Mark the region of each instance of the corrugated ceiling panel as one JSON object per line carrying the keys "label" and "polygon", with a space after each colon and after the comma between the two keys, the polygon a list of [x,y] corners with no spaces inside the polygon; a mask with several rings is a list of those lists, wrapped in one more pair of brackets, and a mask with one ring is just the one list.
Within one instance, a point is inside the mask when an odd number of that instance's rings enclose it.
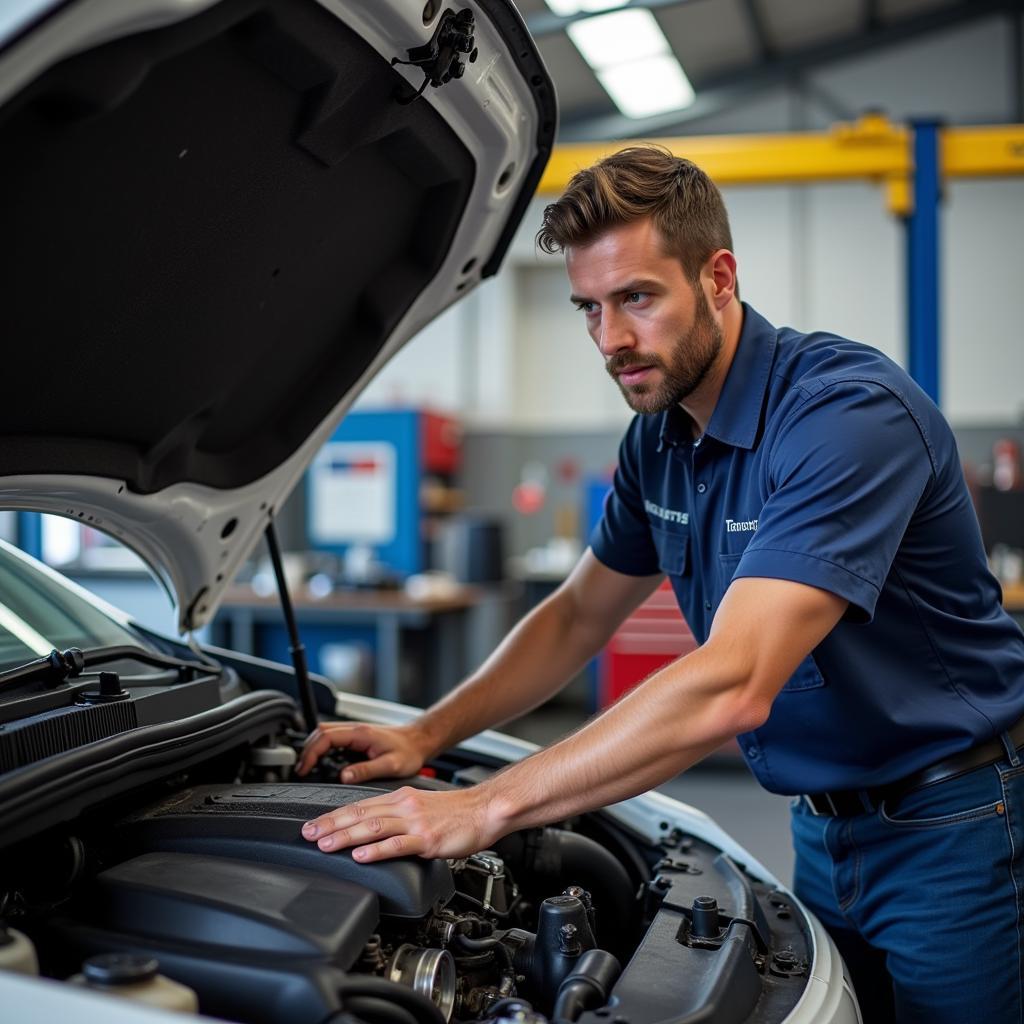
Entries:
{"label": "corrugated ceiling panel", "polygon": [[676,6],[659,9],[655,15],[688,75],[695,84],[703,77],[755,61],[758,53],[754,36],[748,20],[744,14],[741,0],[689,0]]}
{"label": "corrugated ceiling panel", "polygon": [[861,30],[864,22],[865,6],[862,0],[770,0],[755,0],[763,21],[770,46],[778,52],[783,53],[849,36]]}
{"label": "corrugated ceiling panel", "polygon": [[616,110],[614,105],[572,42],[563,31],[538,39],[537,43],[543,59],[554,80],[561,119],[571,118],[574,111],[582,110],[590,114]]}
{"label": "corrugated ceiling panel", "polygon": [[926,13],[931,10],[935,10],[945,7],[953,6],[961,0],[885,0],[880,5],[880,20],[885,23],[895,21],[905,17]]}

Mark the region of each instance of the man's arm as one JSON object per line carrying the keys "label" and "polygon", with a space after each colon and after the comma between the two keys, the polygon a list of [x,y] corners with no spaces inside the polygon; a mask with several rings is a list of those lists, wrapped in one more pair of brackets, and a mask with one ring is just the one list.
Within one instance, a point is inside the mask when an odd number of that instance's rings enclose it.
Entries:
{"label": "man's arm", "polygon": [[457,858],[484,848],[511,831],[554,821],[636,795],[680,773],[733,735],[754,729],[767,719],[773,700],[802,659],[822,641],[840,619],[849,602],[827,591],[781,579],[745,578],[734,581],[719,608],[707,644],[656,673],[577,733],[470,789],[450,792],[425,792],[408,788],[341,808],[304,826],[303,835],[327,851],[354,847],[353,856],[366,862],[402,855]]}
{"label": "man's arm", "polygon": [[661,576],[632,577],[607,568],[587,549],[569,578],[516,626],[478,671],[408,726],[393,728],[351,723],[324,723],[309,736],[298,766],[297,773],[304,776],[325,752],[336,745],[368,753],[370,760],[347,767],[341,778],[346,782],[358,782],[389,775],[414,773],[429,757],[481,731],[510,720],[543,703],[566,684],[585,663],[599,651],[622,620],[656,588]]}

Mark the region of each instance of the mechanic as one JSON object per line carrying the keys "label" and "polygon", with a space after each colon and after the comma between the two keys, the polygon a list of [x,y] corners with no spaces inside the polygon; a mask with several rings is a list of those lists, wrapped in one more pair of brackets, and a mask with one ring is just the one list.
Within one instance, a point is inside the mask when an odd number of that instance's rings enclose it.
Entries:
{"label": "mechanic", "polygon": [[344,769],[342,782],[412,775],[432,756],[485,728],[508,721],[547,700],[599,651],[625,617],[667,576],[700,648],[655,673],[575,733],[471,789],[431,793],[405,788],[339,809],[303,826],[304,838],[367,862],[392,856],[459,857],[487,847],[510,831],[550,823],[630,797],[670,779],[734,736],[759,782],[773,792],[794,795],[795,891],[829,929],[850,968],[866,1021],[1024,1020],[1021,943],[1024,822],[1024,635],[1002,608],[999,584],[990,573],[950,426],[910,377],[880,352],[832,334],[776,328],[740,299],[727,215],[718,189],[694,164],[647,146],[626,149],[575,175],[561,199],[547,207],[537,241],[546,251],[563,251],[575,302],[607,368],[636,415],[623,438],[612,492],[588,548],[568,580],[523,620],[476,673],[409,725],[324,724],[309,737],[298,767],[301,776],[332,746],[362,751],[369,759]]}

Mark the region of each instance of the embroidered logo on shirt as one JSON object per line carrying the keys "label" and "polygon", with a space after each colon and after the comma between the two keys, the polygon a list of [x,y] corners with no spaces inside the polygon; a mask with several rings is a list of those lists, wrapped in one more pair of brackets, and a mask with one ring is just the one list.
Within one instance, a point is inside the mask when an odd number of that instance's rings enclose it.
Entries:
{"label": "embroidered logo on shirt", "polygon": [[646,499],[644,503],[645,508],[648,513],[663,520],[676,523],[683,525],[687,525],[689,520],[689,513],[665,508]]}
{"label": "embroidered logo on shirt", "polygon": [[727,532],[749,532],[756,531],[758,524],[758,520],[737,521],[732,519],[725,519]]}

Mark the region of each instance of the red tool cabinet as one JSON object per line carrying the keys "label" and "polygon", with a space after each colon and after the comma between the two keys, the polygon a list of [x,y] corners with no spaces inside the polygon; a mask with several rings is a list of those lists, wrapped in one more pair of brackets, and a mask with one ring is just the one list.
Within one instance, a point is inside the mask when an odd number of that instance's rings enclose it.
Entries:
{"label": "red tool cabinet", "polygon": [[608,642],[599,662],[598,679],[599,706],[604,708],[662,666],[695,649],[698,645],[680,612],[670,585],[666,580],[620,627]]}

